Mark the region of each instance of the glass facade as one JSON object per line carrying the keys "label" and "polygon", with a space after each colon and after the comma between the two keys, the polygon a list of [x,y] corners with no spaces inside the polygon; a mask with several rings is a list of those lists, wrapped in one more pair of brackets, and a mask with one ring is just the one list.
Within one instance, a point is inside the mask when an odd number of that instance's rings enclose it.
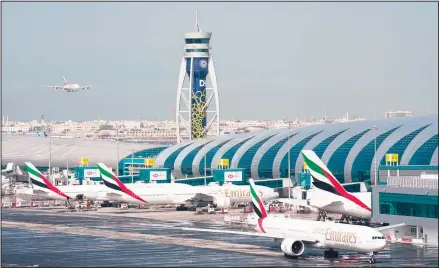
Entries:
{"label": "glass facade", "polygon": [[419,195],[401,194],[393,193],[389,193],[379,192],[379,210],[380,214],[394,215],[403,216],[422,217],[427,218],[438,218],[438,196]]}
{"label": "glass facade", "polygon": [[214,156],[221,147],[225,144],[231,140],[228,140],[224,142],[209,150],[207,154],[206,155],[206,159],[202,158],[199,164],[199,172],[200,174],[204,174],[204,165],[206,161],[207,168],[206,175],[211,176],[212,174],[210,167],[211,167]]}
{"label": "glass facade", "polygon": [[[407,147],[417,135],[423,131],[426,128],[432,124],[428,124],[428,125],[422,127],[412,132],[401,139],[394,144],[386,153],[387,154],[397,154],[401,157],[404,153]],[[381,165],[385,165],[385,155],[384,155],[380,163]]]}
{"label": "glass facade", "polygon": [[[363,148],[355,159],[352,166],[351,174],[352,182],[358,182],[371,179],[370,169],[374,157],[375,149],[375,138],[365,146]],[[397,127],[392,129],[380,135],[376,139],[376,146],[377,150],[386,138],[401,126]]]}
{"label": "glass facade", "polygon": [[185,39],[185,43],[188,44],[207,44],[209,43],[209,39],[207,38],[195,39],[197,38],[187,38],[189,39]]}
{"label": "glass facade", "polygon": [[345,182],[344,177],[344,169],[347,157],[350,151],[358,140],[369,131],[371,129],[367,129],[362,132],[354,136],[348,140],[339,147],[337,149],[332,155],[328,162],[327,166],[329,170],[330,170],[340,183],[344,183]]}
{"label": "glass facade", "polygon": [[209,51],[209,49],[187,49],[184,51],[189,52],[204,52],[208,53]]}
{"label": "glass facade", "polygon": [[193,175],[192,168],[192,163],[196,155],[202,148],[210,143],[209,141],[208,143],[201,145],[194,149],[188,154],[186,156],[183,160],[181,165],[181,169],[183,173],[189,175],[187,176],[191,176]]}
{"label": "glass facade", "polygon": [[409,165],[429,165],[434,152],[438,146],[438,134],[436,134],[422,145],[415,153],[412,157],[409,163]]}
{"label": "glass facade", "polygon": [[[294,176],[295,174],[295,165],[297,158],[298,158],[301,151],[310,140],[314,137],[324,131],[320,131],[318,132],[313,134],[305,138],[299,142],[295,145],[291,147],[290,152],[290,168],[291,168],[290,172],[291,172],[290,176]],[[288,151],[283,158],[280,165],[280,173],[282,178],[287,178],[289,177],[288,170]]]}
{"label": "glass facade", "polygon": [[248,149],[242,156],[239,162],[238,163],[238,168],[246,168],[246,173],[247,177],[251,177],[250,169],[251,167],[252,161],[258,149],[269,139],[274,135],[270,135],[270,136],[257,143]]}
{"label": "glass facade", "polygon": [[[274,160],[278,152],[284,144],[288,141],[289,137],[287,137],[277,143],[269,149],[267,151],[262,157],[259,164],[258,169],[258,173],[260,178],[271,178],[272,176],[272,168]],[[291,138],[299,133],[295,133],[290,136],[290,138]]]}
{"label": "glass facade", "polygon": [[327,148],[335,138],[336,138],[341,134],[347,130],[348,129],[345,129],[327,138],[315,147],[313,150],[320,159]]}

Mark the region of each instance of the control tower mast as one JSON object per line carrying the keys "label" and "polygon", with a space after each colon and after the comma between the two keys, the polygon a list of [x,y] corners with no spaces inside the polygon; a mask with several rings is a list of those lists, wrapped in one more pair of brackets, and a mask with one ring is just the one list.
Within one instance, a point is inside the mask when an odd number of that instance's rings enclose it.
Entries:
{"label": "control tower mast", "polygon": [[[189,140],[205,138],[209,129],[214,125],[216,134],[219,136],[220,132],[219,102],[216,76],[213,59],[210,53],[210,40],[212,33],[202,31],[198,22],[198,12],[196,12],[196,23],[193,32],[188,32],[184,34],[185,44],[185,52],[181,62],[178,85],[176,117],[177,129],[177,142],[179,143],[185,140]],[[188,78],[188,87],[184,86],[185,79]],[[210,85],[208,88],[208,81]]]}

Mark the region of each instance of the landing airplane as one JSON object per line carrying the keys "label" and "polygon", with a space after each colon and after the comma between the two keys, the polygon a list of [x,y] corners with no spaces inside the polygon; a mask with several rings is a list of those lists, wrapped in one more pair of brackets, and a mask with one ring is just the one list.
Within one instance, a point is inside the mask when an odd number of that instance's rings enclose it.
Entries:
{"label": "landing airplane", "polygon": [[56,186],[51,183],[32,163],[26,161],[25,165],[25,169],[29,175],[29,179],[33,188],[32,194],[37,197],[50,199],[53,200],[63,200],[68,202],[75,199],[77,195],[81,194],[85,196],[90,200],[95,201],[112,201],[107,198],[108,188],[103,185],[78,185]]}
{"label": "landing airplane", "polygon": [[257,232],[250,232],[232,231],[212,229],[186,228],[182,228],[183,230],[204,232],[223,233],[264,237],[272,238],[276,241],[281,241],[281,249],[286,257],[292,257],[296,258],[302,255],[305,249],[305,245],[309,247],[329,249],[324,252],[325,257],[330,258],[338,258],[338,252],[332,249],[339,249],[364,253],[370,253],[371,256],[369,262],[372,264],[376,263],[375,255],[386,246],[385,236],[380,231],[386,229],[396,227],[394,226],[389,226],[377,228],[373,228],[365,226],[342,224],[342,223],[303,220],[281,217],[274,215],[268,215],[260,197],[255,189],[254,179],[250,179],[250,188],[254,210],[257,216],[249,219],[249,225],[254,225]]}
{"label": "landing airplane", "polygon": [[307,167],[310,172],[313,188],[307,192],[308,200],[292,199],[283,198],[277,200],[283,203],[291,204],[295,205],[308,206],[319,209],[322,212],[326,212],[342,214],[344,219],[345,217],[350,216],[362,219],[369,220],[371,217],[371,192],[352,193],[348,192],[338,181],[331,172],[316,154],[310,150],[302,150],[302,154]]}
{"label": "landing airplane", "polygon": [[91,88],[91,85],[83,86],[78,85],[80,84],[68,84],[65,78],[66,77],[63,77],[64,81],[64,83],[62,87],[60,86],[47,86],[57,90],[63,90],[67,92],[76,92],[84,90]]}
{"label": "landing airplane", "polygon": [[[236,202],[251,202],[250,192],[246,186],[227,185],[221,186],[192,186],[184,184],[167,183],[153,184],[129,184],[125,185],[104,163],[98,163],[101,176],[106,186],[118,192],[111,197],[121,202],[138,204],[163,205],[171,204],[182,205],[191,202],[212,202],[213,206],[220,208],[225,208]],[[278,197],[278,193],[271,188],[263,186],[257,188],[264,200],[269,200]]]}

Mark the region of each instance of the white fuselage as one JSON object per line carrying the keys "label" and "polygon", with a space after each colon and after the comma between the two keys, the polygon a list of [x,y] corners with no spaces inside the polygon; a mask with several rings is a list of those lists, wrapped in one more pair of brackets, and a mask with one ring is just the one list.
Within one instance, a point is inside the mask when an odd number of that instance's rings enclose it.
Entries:
{"label": "white fuselage", "polygon": [[[125,186],[138,196],[144,200],[149,204],[153,205],[180,204],[184,204],[185,200],[189,200],[193,198],[198,194],[203,194],[211,196],[215,198],[229,198],[231,203],[240,202],[252,202],[248,185],[246,186],[226,185],[222,186],[213,185],[207,186],[192,186],[185,184],[164,183],[162,184],[126,184]],[[263,200],[269,200],[278,197],[278,193],[271,188],[268,187],[258,186],[258,190]],[[116,201],[138,204],[146,204],[143,202],[126,194],[119,192],[118,196],[115,196]],[[206,202],[211,200],[202,200]]]}
{"label": "white fuselage", "polygon": [[67,84],[63,86],[65,87],[63,88],[70,89],[77,89],[81,87],[79,84]]}
{"label": "white fuselage", "polygon": [[[315,221],[276,217],[271,215],[261,221],[260,225],[253,222],[256,226],[255,229],[259,232],[263,232],[269,234],[279,234],[287,238],[303,237],[305,234],[314,238],[319,242],[308,244],[308,246],[318,248],[340,249],[365,253],[377,252],[385,247],[386,243],[382,233],[370,227],[357,225],[353,225],[330,222]],[[262,226],[263,230],[259,227]]]}
{"label": "white fuselage", "polygon": [[[307,194],[308,204],[313,207],[332,213],[337,213],[349,216],[351,216],[363,219],[371,219],[371,211],[362,207],[354,202],[344,197],[328,192],[317,189],[308,190]],[[358,193],[349,193],[355,197],[362,202],[369,208],[371,208],[371,192],[360,192]],[[330,204],[336,202],[336,204]]]}
{"label": "white fuselage", "polygon": [[[88,200],[96,201],[99,200],[108,200],[107,193],[113,191],[104,185],[98,185],[74,185],[60,186],[56,186],[59,190],[70,198],[75,199],[77,195],[82,194],[87,197]],[[48,189],[42,188],[33,184],[34,189],[33,194],[36,198],[42,199],[59,200],[66,200],[66,198]]]}

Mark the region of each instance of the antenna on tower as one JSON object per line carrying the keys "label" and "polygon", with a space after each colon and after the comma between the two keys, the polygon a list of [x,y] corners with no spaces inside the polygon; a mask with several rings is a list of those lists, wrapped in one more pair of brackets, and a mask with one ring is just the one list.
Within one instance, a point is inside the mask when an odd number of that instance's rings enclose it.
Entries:
{"label": "antenna on tower", "polygon": [[201,28],[198,22],[198,10],[196,10],[196,23],[194,29],[195,32],[201,32]]}

